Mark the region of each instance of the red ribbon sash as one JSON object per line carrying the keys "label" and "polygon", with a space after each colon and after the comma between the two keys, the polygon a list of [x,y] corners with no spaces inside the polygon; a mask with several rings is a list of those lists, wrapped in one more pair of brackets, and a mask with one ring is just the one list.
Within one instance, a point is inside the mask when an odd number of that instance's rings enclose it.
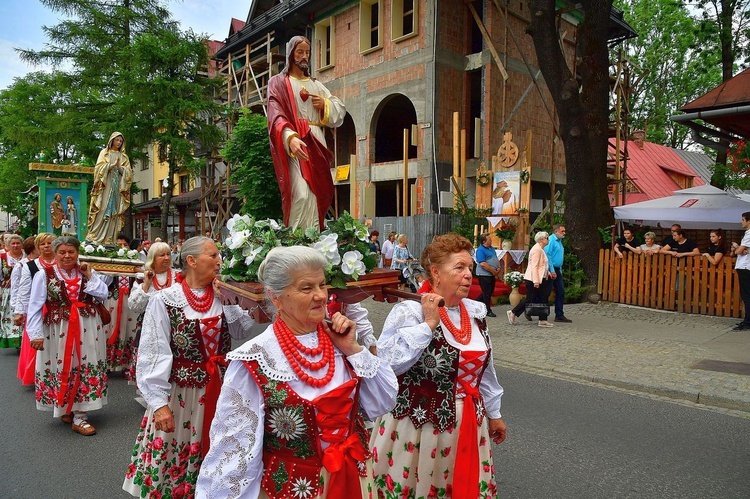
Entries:
{"label": "red ribbon sash", "polygon": [[211,356],[205,365],[208,376],[208,381],[204,398],[204,414],[202,432],[202,438],[201,451],[204,459],[210,447],[209,433],[210,427],[215,414],[218,399],[221,389],[222,383],[219,366],[226,368],[228,364],[223,354]]}
{"label": "red ribbon sash", "polygon": [[113,333],[107,342],[108,345],[116,345],[119,339],[120,335],[120,325],[123,309],[123,305],[124,299],[129,293],[129,289],[120,287],[119,290],[119,296],[118,296]]}
{"label": "red ribbon sash", "polygon": [[476,377],[469,375],[483,365],[479,361],[484,352],[465,351],[461,353],[464,358],[464,368],[474,362],[474,369],[469,369],[468,372],[458,378],[465,394],[464,402],[455,462],[453,485],[453,497],[460,498],[475,498],[479,496],[479,472],[480,464],[479,460],[478,431],[475,402],[480,396],[478,388],[472,385],[470,381]]}
{"label": "red ribbon sash", "polygon": [[[85,303],[76,300],[71,302],[71,310],[68,323],[68,328],[64,352],[64,358],[63,369],[61,375],[60,391],[58,393],[57,404],[60,408],[67,402],[65,413],[70,413],[80,386],[81,376],[80,370],[81,356],[81,336],[80,317],[78,309],[86,306]],[[69,386],[69,382],[72,368],[74,349],[78,362],[78,366],[72,388]]]}

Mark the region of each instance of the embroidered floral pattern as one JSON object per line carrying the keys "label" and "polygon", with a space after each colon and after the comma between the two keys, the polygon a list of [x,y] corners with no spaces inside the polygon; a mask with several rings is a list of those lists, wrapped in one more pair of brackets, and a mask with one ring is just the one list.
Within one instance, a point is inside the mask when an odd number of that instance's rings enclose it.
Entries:
{"label": "embroidered floral pattern", "polygon": [[269,426],[274,435],[285,440],[290,440],[299,438],[304,435],[307,427],[302,416],[302,407],[283,407],[271,410],[267,417],[269,420]]}

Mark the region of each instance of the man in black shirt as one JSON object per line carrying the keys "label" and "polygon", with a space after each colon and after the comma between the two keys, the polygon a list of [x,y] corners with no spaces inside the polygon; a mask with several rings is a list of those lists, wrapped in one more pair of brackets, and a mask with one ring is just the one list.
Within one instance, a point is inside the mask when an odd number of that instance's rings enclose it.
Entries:
{"label": "man in black shirt", "polygon": [[686,238],[685,235],[684,230],[680,228],[673,231],[674,246],[666,244],[660,250],[661,253],[669,254],[678,258],[692,256],[700,256],[700,252],[695,243]]}
{"label": "man in black shirt", "polygon": [[676,230],[681,229],[681,225],[679,224],[673,224],[671,227],[671,234],[664,239],[662,243],[662,248],[666,246],[674,247],[676,243],[675,239],[674,238],[674,234]]}
{"label": "man in black shirt", "polygon": [[631,229],[627,228],[623,232],[623,236],[617,240],[615,245],[614,250],[618,257],[621,258],[625,255],[622,254],[630,251],[635,252],[635,249],[640,246],[641,243],[635,238],[633,233]]}

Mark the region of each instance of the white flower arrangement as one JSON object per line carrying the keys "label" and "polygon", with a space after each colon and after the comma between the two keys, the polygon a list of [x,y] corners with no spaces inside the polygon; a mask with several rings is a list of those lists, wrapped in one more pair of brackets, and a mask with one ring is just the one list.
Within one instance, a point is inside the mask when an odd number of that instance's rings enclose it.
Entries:
{"label": "white flower arrangement", "polygon": [[512,271],[505,274],[503,278],[504,282],[509,285],[513,288],[519,287],[523,283],[524,279],[524,274],[518,271]]}
{"label": "white flower arrangement", "polygon": [[225,242],[226,257],[221,272],[225,279],[240,281],[257,280],[258,268],[270,249],[279,246],[305,245],[313,247],[324,255],[329,264],[326,273],[327,282],[334,287],[345,288],[347,279],[357,280],[360,276],[377,266],[377,256],[369,250],[368,231],[366,226],[345,212],[339,219],[328,222],[328,227],[321,233],[315,228],[300,229],[292,230],[271,219],[256,220],[246,215],[234,215],[226,224],[229,234]]}
{"label": "white flower arrangement", "polygon": [[102,245],[94,246],[93,244],[86,242],[81,247],[82,256],[88,257],[115,258],[119,258],[133,260],[138,258],[138,252],[135,250],[127,250],[123,248],[118,248],[116,249],[112,248],[108,249]]}

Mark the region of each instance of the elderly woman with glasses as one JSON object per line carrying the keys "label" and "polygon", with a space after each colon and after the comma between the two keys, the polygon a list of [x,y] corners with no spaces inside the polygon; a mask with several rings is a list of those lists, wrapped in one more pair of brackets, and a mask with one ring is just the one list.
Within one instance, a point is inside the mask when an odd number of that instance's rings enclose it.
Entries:
{"label": "elderly woman with glasses", "polygon": [[398,377],[399,391],[395,410],[376,421],[371,441],[377,497],[421,497],[496,498],[496,488],[490,442],[501,443],[506,437],[506,426],[501,417],[500,410],[503,391],[495,372],[484,304],[467,299],[472,280],[473,246],[466,238],[453,233],[435,237],[423,251],[421,261],[429,276],[422,286],[421,302],[405,301],[395,305],[386,319],[378,344],[378,355],[389,362]]}
{"label": "elderly woman with glasses", "polygon": [[194,497],[198,472],[208,447],[208,432],[220,390],[225,356],[231,347],[231,339],[248,337],[254,321],[236,305],[222,305],[213,283],[219,272],[221,257],[215,241],[199,236],[186,241],[181,252],[182,270],[179,283],[164,289],[150,298],[145,313],[138,353],[136,371],[137,384],[148,406],[141,423],[123,485],[125,491],[136,497]]}
{"label": "elderly woman with glasses", "polygon": [[32,347],[37,350],[35,379],[37,408],[41,410],[50,410],[66,424],[72,423],[72,430],[84,436],[96,434],[96,428],[87,421],[87,412],[102,408],[107,402],[106,340],[99,311],[100,301],[107,297],[107,286],[86,262],[78,264],[80,242],[72,236],[62,236],[55,239],[52,244],[57,265],[46,266],[33,276],[29,298],[26,330]]}
{"label": "elderly woman with glasses", "polygon": [[[508,320],[511,325],[515,323],[515,319],[525,312],[525,307],[527,303],[547,303],[549,291],[549,281],[548,277],[549,269],[549,264],[544,248],[549,243],[549,233],[542,231],[536,233],[534,238],[536,243],[529,252],[528,263],[524,278],[527,294],[526,299],[521,301],[516,307],[507,312]],[[546,320],[548,316],[545,314],[539,316],[538,326],[547,328],[555,326]],[[531,321],[530,316],[526,315],[527,319]]]}
{"label": "elderly woman with glasses", "polygon": [[264,285],[268,299],[278,311],[274,321],[263,333],[229,354],[230,362],[211,431],[211,448],[200,473],[197,492],[199,497],[308,498],[354,499],[372,497],[371,457],[361,413],[372,420],[392,409],[396,400],[397,382],[391,367],[357,343],[357,323],[338,312],[333,314],[330,325],[325,320],[328,292],[325,275],[327,260],[320,252],[307,246],[272,248],[259,268],[259,279]]}

